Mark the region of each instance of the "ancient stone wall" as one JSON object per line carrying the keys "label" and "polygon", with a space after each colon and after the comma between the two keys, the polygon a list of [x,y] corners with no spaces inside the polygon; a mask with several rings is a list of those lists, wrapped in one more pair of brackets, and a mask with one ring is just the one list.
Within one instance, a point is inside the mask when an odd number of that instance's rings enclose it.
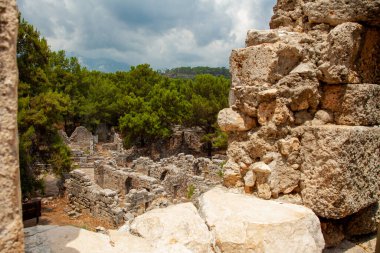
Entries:
{"label": "ancient stone wall", "polygon": [[81,150],[77,150],[77,155],[73,159],[80,168],[70,173],[70,179],[66,181],[68,197],[73,209],[77,211],[88,210],[96,217],[102,217],[118,224],[122,218],[128,222],[136,216],[152,209],[165,207],[170,204],[193,201],[203,193],[222,182],[222,165],[225,161],[220,159],[196,158],[191,155],[180,154],[176,156],[165,158],[157,162],[147,157],[142,157],[133,161],[128,167],[119,166],[114,158],[98,154],[86,155]]}
{"label": "ancient stone wall", "polygon": [[123,216],[124,215],[123,211],[119,206],[119,200],[116,192],[109,189],[103,189],[97,185],[93,183],[89,177],[83,172],[79,170],[75,170],[70,173],[70,178],[66,182],[67,192],[70,203],[73,209],[78,211],[87,210],[95,217],[99,217],[104,218],[117,225],[121,224],[124,221]]}
{"label": "ancient stone wall", "polygon": [[224,184],[229,187],[244,187],[247,193],[252,193],[264,199],[278,198],[291,200],[308,206],[321,218],[338,220],[350,216],[369,206],[376,206],[380,196],[380,84],[380,1],[333,0],[329,1],[278,0],[270,25],[272,30],[263,31],[253,30],[248,31],[245,48],[233,50],[230,59],[230,68],[232,76],[230,107],[221,111],[218,116],[218,122],[222,130],[229,132],[228,162],[224,167]]}
{"label": "ancient stone wall", "polygon": [[18,24],[18,13],[15,0],[0,0],[0,21],[1,25],[0,32],[0,141],[0,159],[1,163],[0,172],[0,204],[1,208],[0,215],[0,251],[6,253],[23,252],[23,226],[21,216],[21,205],[20,182],[18,156],[17,125],[17,93],[18,75],[16,59],[16,44]]}
{"label": "ancient stone wall", "polygon": [[[81,150],[87,153],[92,154],[94,151],[94,144],[98,143],[97,142],[96,139],[98,139],[94,136],[93,136],[91,132],[84,127],[82,126],[78,126],[71,135],[69,139],[69,142],[67,143],[71,149],[72,150]],[[64,132],[60,132],[62,137],[66,143],[67,134],[66,137],[64,133]]]}

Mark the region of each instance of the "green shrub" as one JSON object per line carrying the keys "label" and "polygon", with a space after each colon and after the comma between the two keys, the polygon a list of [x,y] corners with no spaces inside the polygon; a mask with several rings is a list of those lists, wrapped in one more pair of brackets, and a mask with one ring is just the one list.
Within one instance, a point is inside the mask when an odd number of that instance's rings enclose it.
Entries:
{"label": "green shrub", "polygon": [[191,184],[191,185],[188,186],[187,193],[187,198],[190,199],[191,199],[195,192],[195,186]]}

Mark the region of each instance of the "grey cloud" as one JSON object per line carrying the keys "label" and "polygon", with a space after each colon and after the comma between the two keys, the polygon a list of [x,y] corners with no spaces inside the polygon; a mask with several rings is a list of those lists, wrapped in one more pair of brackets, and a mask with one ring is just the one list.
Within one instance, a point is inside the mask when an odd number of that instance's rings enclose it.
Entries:
{"label": "grey cloud", "polygon": [[[251,21],[251,27],[242,27],[242,30],[250,28],[264,29],[268,27],[268,23],[275,0],[243,0],[239,3],[234,1],[196,0],[143,0],[135,1],[115,0],[111,1],[95,0],[64,0],[60,1],[42,0],[19,0],[19,7],[26,20],[35,25],[48,40],[54,50],[63,49],[75,55],[83,57],[83,61],[90,67],[96,65],[96,59],[102,65],[112,62],[128,65],[134,65],[146,62],[157,68],[168,68],[176,66],[214,65],[227,66],[229,54],[231,49],[242,45],[244,41],[242,32],[234,31],[240,26],[235,22],[240,17],[236,14],[232,17],[229,12],[230,8],[240,8],[244,11],[250,11],[248,17]],[[221,1],[224,5],[220,5]]]}

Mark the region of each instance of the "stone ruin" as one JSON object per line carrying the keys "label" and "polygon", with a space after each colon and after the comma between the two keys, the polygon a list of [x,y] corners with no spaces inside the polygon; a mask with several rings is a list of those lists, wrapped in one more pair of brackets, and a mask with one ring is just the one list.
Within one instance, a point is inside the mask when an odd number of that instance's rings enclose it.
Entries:
{"label": "stone ruin", "polygon": [[[309,207],[320,217],[327,245],[335,244],[346,235],[366,233],[374,230],[378,215],[379,185],[379,46],[380,2],[376,1],[332,0],[278,0],[271,23],[272,31],[249,31],[246,48],[233,51],[231,59],[233,82],[231,96],[231,108],[220,113],[219,123],[225,131],[230,131],[229,161],[224,166],[224,185],[231,187],[244,187],[245,191],[263,198],[280,199],[297,202]],[[47,253],[53,247],[72,250],[81,247],[83,252],[93,249],[105,252],[133,252],[138,247],[144,248],[141,252],[240,252],[254,251],[281,252],[287,249],[291,252],[320,252],[325,244],[319,234],[319,224],[310,210],[301,206],[266,201],[216,188],[200,196],[198,212],[189,202],[164,209],[155,209],[136,218],[131,227],[132,234],[110,232],[109,236],[98,234],[72,227],[38,226],[25,231],[28,247],[42,245]],[[17,70],[16,65],[17,9],[15,0],[0,0],[0,14],[2,22],[0,55],[2,62],[0,69],[1,82],[0,119],[0,156],[2,163],[0,202],[3,207],[0,217],[0,248],[2,252],[24,252],[23,241],[17,143]],[[88,173],[77,170],[72,172],[74,181],[90,198],[82,200],[85,206],[94,198],[99,202],[97,208],[107,212],[119,211],[117,191],[100,189]],[[262,220],[252,216],[257,212]],[[87,190],[93,184],[96,190]],[[85,156],[93,159],[94,153]],[[192,237],[187,236],[190,228]]]}
{"label": "stone ruin", "polygon": [[150,144],[146,147],[142,148],[133,147],[126,151],[125,159],[129,161],[136,159],[141,156],[148,156],[154,160],[158,161],[157,160],[179,154],[180,153],[191,154],[195,156],[208,156],[203,142],[202,144],[201,139],[205,132],[199,127],[188,128],[178,125],[172,127],[172,132],[171,136],[167,139],[163,140],[159,140]]}
{"label": "stone ruin", "polygon": [[224,167],[224,185],[228,187],[244,187],[245,191],[264,199],[280,199],[304,205],[310,208],[320,217],[327,246],[336,245],[346,237],[374,232],[380,220],[379,200],[380,196],[380,20],[380,1],[335,0],[329,1],[278,0],[270,24],[271,30],[251,30],[247,32],[246,47],[233,50],[230,59],[230,69],[232,76],[230,107],[221,111],[217,117],[220,128],[229,133],[228,161]]}
{"label": "stone ruin", "polygon": [[134,217],[154,208],[165,207],[174,203],[194,201],[203,193],[215,186],[221,184],[223,175],[222,168],[224,162],[223,157],[216,156],[211,159],[205,158],[196,158],[192,155],[186,155],[182,153],[155,161],[147,157],[141,157],[129,163],[125,158],[126,150],[123,149],[122,142],[118,134],[114,132],[113,143],[96,143],[96,137],[84,127],[78,127],[68,139],[63,131],[60,136],[65,139],[66,144],[71,148],[73,162],[76,169],[70,173],[65,184],[66,192],[72,208],[78,212],[87,209],[93,216],[105,218],[117,226],[125,221],[131,221]]}

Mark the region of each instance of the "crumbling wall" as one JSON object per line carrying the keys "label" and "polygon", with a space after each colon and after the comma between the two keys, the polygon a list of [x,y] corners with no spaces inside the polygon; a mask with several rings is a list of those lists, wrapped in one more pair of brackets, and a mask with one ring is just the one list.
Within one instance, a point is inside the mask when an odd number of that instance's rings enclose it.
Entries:
{"label": "crumbling wall", "polygon": [[134,172],[130,170],[123,170],[123,168],[118,168],[115,164],[104,162],[106,163],[96,163],[95,166],[94,175],[95,181],[100,187],[114,190],[123,195],[128,194],[130,189],[146,189],[150,191],[158,181],[153,178],[143,174]]}
{"label": "crumbling wall", "polygon": [[18,75],[16,57],[16,44],[18,24],[18,13],[15,0],[0,0],[0,21],[1,25],[0,34],[0,129],[0,159],[1,163],[0,174],[0,203],[1,207],[0,216],[0,251],[12,253],[24,251],[23,240],[23,226],[21,216],[21,205],[20,182],[18,155],[17,126],[17,93]]}
{"label": "crumbling wall", "polygon": [[[97,140],[95,136],[93,136],[91,132],[84,127],[82,126],[78,126],[71,135],[69,139],[69,143],[68,144],[72,150],[81,150],[91,154],[94,152],[94,146],[97,142]],[[65,138],[63,133],[61,131],[61,135],[65,142]]]}
{"label": "crumbling wall", "polygon": [[376,204],[380,197],[380,84],[379,74],[380,70],[380,1],[337,0],[327,1],[278,0],[270,25],[272,30],[263,31],[253,30],[248,31],[245,48],[232,50],[230,61],[230,68],[232,76],[230,107],[221,111],[218,116],[218,122],[221,129],[229,133],[228,161],[225,166],[224,184],[229,187],[243,187],[247,193],[252,193],[264,199],[277,198],[287,199],[310,207],[317,215],[326,219],[340,220]]}
{"label": "crumbling wall", "polygon": [[104,218],[117,225],[121,224],[124,220],[123,219],[124,212],[119,206],[119,201],[117,193],[115,191],[108,189],[103,189],[91,181],[91,179],[83,172],[79,170],[75,170],[70,173],[70,179],[66,180],[66,184],[68,197],[71,205],[75,210],[80,211],[85,209],[89,211],[94,217],[99,217]]}
{"label": "crumbling wall", "polygon": [[[165,207],[172,203],[195,201],[198,196],[215,186],[221,184],[222,180],[222,166],[224,161],[219,159],[197,158],[191,155],[179,154],[180,155],[162,159],[156,162],[146,157],[142,157],[133,161],[130,167],[119,167],[114,159],[109,158],[93,161],[93,173],[90,172],[91,168],[82,167],[70,173],[70,179],[66,181],[66,186],[69,200],[73,208],[79,211],[86,209],[90,211],[95,217],[102,217],[112,221],[117,224],[123,219],[127,221],[131,220],[136,216],[155,208]],[[87,161],[94,158],[89,157]]]}

